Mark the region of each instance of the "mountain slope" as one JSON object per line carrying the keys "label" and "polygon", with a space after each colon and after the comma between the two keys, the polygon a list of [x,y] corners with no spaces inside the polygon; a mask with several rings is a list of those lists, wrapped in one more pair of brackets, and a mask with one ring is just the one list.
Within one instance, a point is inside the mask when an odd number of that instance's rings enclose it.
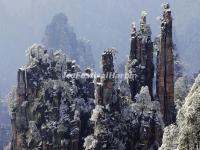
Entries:
{"label": "mountain slope", "polygon": [[79,65],[83,68],[87,67],[91,67],[94,68],[95,64],[91,47],[89,41],[81,39],[78,39],[77,36],[73,30],[73,28],[69,25],[67,16],[61,12],[53,17],[52,21],[46,28],[45,34],[43,39],[42,42],[48,49],[62,49],[71,59],[75,59]]}

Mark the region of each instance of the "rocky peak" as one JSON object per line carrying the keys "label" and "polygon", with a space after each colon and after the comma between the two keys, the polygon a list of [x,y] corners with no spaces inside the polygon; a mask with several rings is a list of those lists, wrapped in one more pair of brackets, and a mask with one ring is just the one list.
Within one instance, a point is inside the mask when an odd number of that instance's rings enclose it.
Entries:
{"label": "rocky peak", "polygon": [[[83,72],[74,60],[70,59],[74,56],[67,57],[66,50],[77,57],[78,63],[85,62],[86,55],[79,55],[78,49],[81,44],[81,52],[85,53],[90,46],[82,41],[78,41],[73,31],[66,30],[67,19],[61,14],[53,20],[47,29],[46,46],[35,44],[27,50],[28,63],[23,67],[18,70],[18,80],[16,94],[16,101],[12,111],[12,129],[13,131],[11,147],[16,150],[27,149],[60,149],[79,150],[83,149],[90,150],[105,150],[109,149],[118,150],[132,150],[139,149],[143,150],[152,149],[158,149],[161,144],[164,126],[173,123],[174,111],[174,68],[172,34],[172,22],[171,11],[167,3],[164,7],[163,16],[161,24],[161,36],[159,42],[157,60],[157,100],[153,94],[153,81],[154,75],[153,52],[153,43],[151,40],[151,32],[150,25],[147,24],[146,12],[142,12],[139,31],[133,24],[132,26],[130,56],[126,68],[126,72],[129,76],[127,81],[125,80],[119,85],[116,71],[114,65],[114,59],[115,49],[105,49],[101,57],[102,67],[102,72],[101,76],[94,78],[94,71],[87,67]],[[187,121],[196,123],[193,118],[180,113],[180,118],[188,117]],[[47,50],[53,42],[52,48],[63,48],[63,50]],[[194,86],[191,91],[195,91],[199,87]],[[57,23],[64,25],[61,29]],[[184,109],[184,104],[180,111]],[[191,104],[190,100],[187,104]],[[67,34],[74,34],[69,36]]]}
{"label": "rocky peak", "polygon": [[139,92],[141,87],[147,85],[149,88],[151,97],[153,98],[153,88],[152,90],[154,72],[153,57],[153,42],[151,42],[151,31],[150,27],[147,23],[146,18],[147,13],[146,12],[142,12],[140,23],[140,30],[138,31],[137,32],[136,27],[134,24],[132,25],[131,44],[130,54],[129,59],[127,65],[127,70],[126,72],[132,77],[128,79],[131,90],[132,100],[134,100],[135,95]]}
{"label": "rocky peak", "polygon": [[80,64],[82,68],[89,67],[93,67],[93,69],[95,65],[92,52],[91,46],[89,40],[79,39],[71,26],[69,25],[67,16],[65,14],[61,13],[60,13],[56,15],[55,15],[52,20],[51,22],[46,28],[45,34],[42,40],[43,45],[47,47],[49,49],[62,49],[66,54],[69,58],[74,59],[76,60],[78,64]]}
{"label": "rocky peak", "polygon": [[160,46],[160,50],[158,51],[157,58],[157,94],[159,101],[160,99],[161,107],[161,112],[162,112],[165,124],[168,125],[174,122],[175,120],[175,115],[174,94],[174,58],[173,51],[172,30],[172,17],[170,7],[168,3],[164,4],[163,17],[161,20],[161,27]]}
{"label": "rocky peak", "polygon": [[[90,116],[90,112],[94,106],[94,92],[93,79],[86,80],[79,77],[75,78],[71,77],[78,72],[81,77],[80,69],[73,61],[67,60],[65,54],[60,51],[54,51],[53,54],[49,54],[41,45],[34,44],[28,51],[29,62],[27,66],[19,69],[18,74],[17,99],[12,114],[12,128],[13,132],[12,147],[14,149],[63,149],[79,149],[81,146],[82,140],[89,130],[88,120]],[[88,127],[88,130],[83,129]],[[88,70],[87,72],[83,74],[88,74]]]}

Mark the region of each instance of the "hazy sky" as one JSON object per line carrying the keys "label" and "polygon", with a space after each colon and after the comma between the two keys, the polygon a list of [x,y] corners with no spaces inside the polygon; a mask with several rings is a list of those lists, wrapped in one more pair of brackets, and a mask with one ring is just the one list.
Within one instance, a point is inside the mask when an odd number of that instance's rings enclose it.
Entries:
{"label": "hazy sky", "polygon": [[[160,0],[153,1],[147,0],[16,0],[0,0],[0,49],[0,91],[6,91],[15,82],[17,69],[25,63],[25,50],[34,43],[37,43],[41,41],[46,25],[51,22],[52,17],[59,12],[63,12],[69,17],[69,22],[79,37],[83,37],[88,39],[91,41],[96,60],[100,60],[100,55],[103,49],[109,47],[116,47],[119,53],[117,59],[120,61],[126,61],[129,50],[129,46],[130,28],[132,21],[139,22],[140,14],[142,10],[146,10],[148,13],[148,21],[151,25],[154,38],[159,32],[159,21],[155,18],[161,15],[162,11],[161,5],[162,1]],[[186,65],[187,72],[194,72],[198,70],[199,64],[200,62],[198,54],[200,45],[200,39],[199,41],[200,34],[198,31],[200,20],[199,16],[200,12],[200,2],[196,1],[182,0],[170,0],[173,13],[176,38],[175,40],[179,50],[179,52]]]}

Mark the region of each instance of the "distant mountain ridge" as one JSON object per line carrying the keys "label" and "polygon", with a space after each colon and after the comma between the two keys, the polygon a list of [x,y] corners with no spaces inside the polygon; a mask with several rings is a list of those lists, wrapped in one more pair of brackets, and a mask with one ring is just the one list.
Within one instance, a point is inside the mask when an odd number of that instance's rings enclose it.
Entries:
{"label": "distant mountain ridge", "polygon": [[76,34],[73,30],[73,28],[69,25],[67,16],[63,13],[58,13],[60,14],[55,15],[49,25],[47,25],[44,37],[43,36],[42,43],[49,49],[62,49],[71,59],[75,59],[82,68],[89,67],[95,68],[95,63],[93,57],[91,46],[89,40],[79,39],[78,39]]}

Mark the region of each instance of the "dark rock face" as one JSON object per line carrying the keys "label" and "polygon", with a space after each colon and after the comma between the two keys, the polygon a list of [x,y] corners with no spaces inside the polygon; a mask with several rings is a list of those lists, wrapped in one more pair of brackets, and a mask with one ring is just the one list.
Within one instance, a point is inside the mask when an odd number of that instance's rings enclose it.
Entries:
{"label": "dark rock face", "polygon": [[67,61],[65,55],[61,51],[57,51],[50,57],[46,51],[41,46],[35,45],[30,49],[30,61],[27,67],[19,69],[18,74],[17,99],[15,108],[13,109],[12,116],[12,128],[13,132],[12,139],[12,143],[11,147],[15,150],[28,149],[71,149],[76,150],[80,149],[84,138],[89,132],[89,125],[88,120],[90,117],[90,112],[94,106],[94,91],[93,78],[72,78],[74,73],[79,73],[79,75],[89,76],[92,71],[88,69],[85,73],[81,73],[79,69],[74,62]]}
{"label": "dark rock face", "polygon": [[161,110],[165,124],[168,125],[174,122],[175,120],[175,114],[174,95],[174,62],[173,51],[172,32],[172,19],[171,12],[169,4],[166,4],[164,7],[163,16],[161,26],[160,48],[160,51],[158,51],[157,74],[157,94],[159,101],[160,99],[161,106]]}
{"label": "dark rock face", "polygon": [[117,94],[116,93],[113,88],[115,83],[114,82],[114,75],[115,77],[114,71],[113,56],[112,51],[110,48],[103,53],[102,58],[103,73],[104,77],[97,80],[97,91],[96,96],[97,104],[104,105],[104,106],[108,105],[112,103],[112,100],[113,94]]}
{"label": "dark rock face", "polygon": [[148,86],[150,91],[150,94],[153,98],[153,78],[154,74],[153,55],[153,42],[151,42],[151,31],[150,27],[146,22],[146,14],[142,14],[141,20],[140,23],[140,30],[136,32],[136,28],[134,24],[133,24],[132,28],[131,43],[131,47],[129,61],[127,65],[129,70],[126,72],[134,77],[129,78],[129,83],[131,90],[132,100],[134,100],[134,96],[139,92],[142,86]]}
{"label": "dark rock face", "polygon": [[95,65],[92,52],[91,46],[89,41],[87,40],[82,39],[78,39],[77,36],[73,30],[73,28],[69,25],[67,16],[64,15],[66,14],[61,13],[55,16],[54,16],[52,21],[46,28],[45,34],[43,40],[42,38],[42,43],[49,49],[61,49],[72,59],[78,60],[77,61],[77,63],[81,65],[82,68],[89,67],[93,67],[93,69]]}

